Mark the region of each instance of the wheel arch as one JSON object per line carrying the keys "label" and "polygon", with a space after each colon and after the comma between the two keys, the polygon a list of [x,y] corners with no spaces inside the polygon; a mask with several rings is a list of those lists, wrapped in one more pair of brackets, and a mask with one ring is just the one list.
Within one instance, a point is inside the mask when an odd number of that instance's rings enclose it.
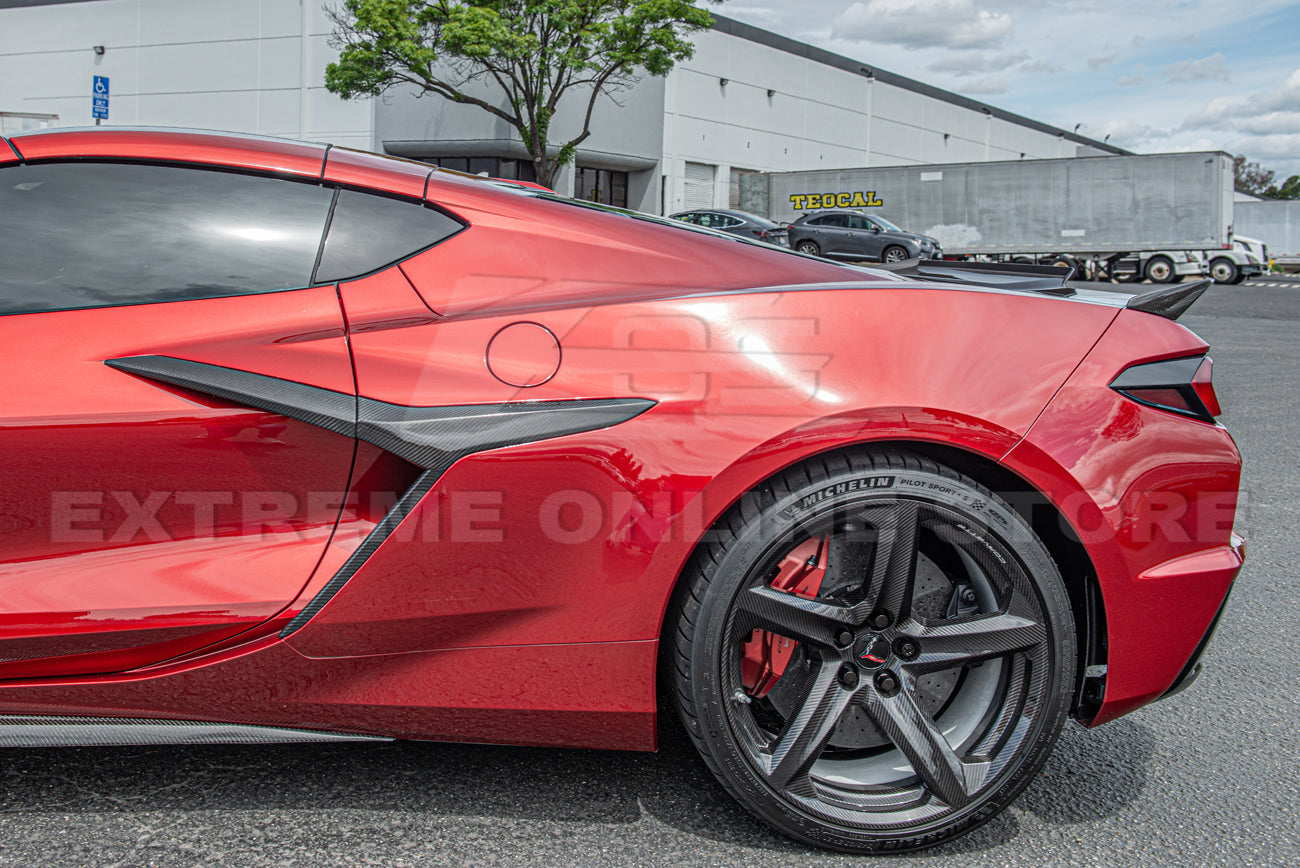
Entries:
{"label": "wheel arch", "polygon": [[[1027,521],[1055,561],[1066,586],[1076,627],[1076,680],[1069,713],[1081,721],[1089,724],[1103,701],[1102,681],[1087,677],[1088,668],[1107,664],[1107,624],[1104,604],[1096,569],[1086,547],[1077,539],[1059,508],[1029,481],[988,456],[972,450],[928,440],[893,437],[844,443],[803,455],[758,480],[722,509],[709,527],[727,515],[746,494],[757,490],[788,469],[833,453],[856,449],[879,449],[910,453],[939,462],[999,494],[1011,507]],[[674,626],[675,601],[688,585],[685,579],[697,552],[705,541],[699,538],[692,547],[690,555],[682,562],[662,608],[658,632],[660,673],[665,663],[665,633]],[[655,693],[663,690],[667,680],[661,676]]]}

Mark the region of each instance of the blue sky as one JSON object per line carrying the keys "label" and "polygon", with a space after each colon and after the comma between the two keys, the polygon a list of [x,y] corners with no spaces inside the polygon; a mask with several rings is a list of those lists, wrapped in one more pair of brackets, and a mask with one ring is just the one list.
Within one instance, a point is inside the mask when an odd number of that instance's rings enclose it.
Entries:
{"label": "blue sky", "polygon": [[1080,123],[1079,133],[1143,153],[1211,149],[1242,153],[1285,176],[1300,173],[1300,3],[1263,0],[1236,4],[1222,0],[1091,0],[731,0],[715,8],[722,14],[1071,130]]}

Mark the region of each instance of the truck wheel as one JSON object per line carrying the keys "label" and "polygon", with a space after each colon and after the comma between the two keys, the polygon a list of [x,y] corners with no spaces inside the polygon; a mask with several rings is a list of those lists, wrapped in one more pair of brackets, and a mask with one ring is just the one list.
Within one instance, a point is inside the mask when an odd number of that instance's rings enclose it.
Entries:
{"label": "truck wheel", "polygon": [[909,254],[905,248],[894,245],[886,248],[883,252],[882,261],[888,263],[893,263],[905,261],[909,258]]}
{"label": "truck wheel", "polygon": [[798,243],[797,247],[797,251],[806,255],[815,256],[820,256],[820,248],[814,241],[806,240]]}
{"label": "truck wheel", "polygon": [[1088,280],[1084,263],[1070,256],[1057,256],[1049,262],[1050,265],[1065,268],[1073,268],[1072,280]]}
{"label": "truck wheel", "polygon": [[1210,274],[1216,283],[1223,284],[1235,284],[1241,281],[1240,270],[1236,264],[1229,259],[1221,257],[1213,260],[1210,265]]}
{"label": "truck wheel", "polygon": [[1145,271],[1146,277],[1153,283],[1163,284],[1176,282],[1177,277],[1172,260],[1164,256],[1155,256],[1148,261]]}

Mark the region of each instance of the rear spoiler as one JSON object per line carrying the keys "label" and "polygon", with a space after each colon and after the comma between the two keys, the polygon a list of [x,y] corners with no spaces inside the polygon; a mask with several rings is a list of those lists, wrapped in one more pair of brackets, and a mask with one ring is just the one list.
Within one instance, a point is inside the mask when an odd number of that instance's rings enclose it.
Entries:
{"label": "rear spoiler", "polygon": [[1213,283],[1212,278],[1185,285],[1163,286],[1132,297],[1127,303],[1127,308],[1161,316],[1171,320],[1177,320]]}
{"label": "rear spoiler", "polygon": [[959,283],[1009,290],[1042,293],[1065,296],[1075,295],[1075,290],[1065,285],[1074,275],[1074,267],[1045,265],[911,259],[895,263],[871,264],[871,268],[890,272],[920,280]]}
{"label": "rear spoiler", "polygon": [[[1032,292],[1067,297],[1081,294],[1066,284],[1074,275],[1073,267],[1066,266],[911,259],[897,263],[873,264],[870,268],[887,271],[918,280],[959,283],[1013,291]],[[1184,285],[1161,286],[1129,298],[1124,307],[1176,320],[1213,284],[1211,278]],[[1087,292],[1092,300],[1115,295],[1110,293]]]}

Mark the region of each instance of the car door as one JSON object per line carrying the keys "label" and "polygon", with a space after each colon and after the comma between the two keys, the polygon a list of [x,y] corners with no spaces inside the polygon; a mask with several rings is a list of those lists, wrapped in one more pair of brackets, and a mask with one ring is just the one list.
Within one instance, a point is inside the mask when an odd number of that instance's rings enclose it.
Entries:
{"label": "car door", "polygon": [[814,219],[808,223],[814,230],[814,239],[818,244],[824,256],[843,256],[850,253],[848,221],[846,214],[827,214]]}
{"label": "car door", "polygon": [[851,228],[853,232],[853,249],[855,254],[864,258],[875,259],[880,259],[883,246],[879,227],[870,219],[860,215],[849,215]]}
{"label": "car door", "polygon": [[[81,160],[0,164],[0,373],[7,388],[0,423],[5,484],[0,489],[0,679],[117,672],[172,659],[269,621],[299,594],[313,573],[337,520],[355,452],[355,385],[336,288],[311,279],[335,193],[313,177],[306,181],[193,166]],[[290,418],[310,403],[314,422]]]}

